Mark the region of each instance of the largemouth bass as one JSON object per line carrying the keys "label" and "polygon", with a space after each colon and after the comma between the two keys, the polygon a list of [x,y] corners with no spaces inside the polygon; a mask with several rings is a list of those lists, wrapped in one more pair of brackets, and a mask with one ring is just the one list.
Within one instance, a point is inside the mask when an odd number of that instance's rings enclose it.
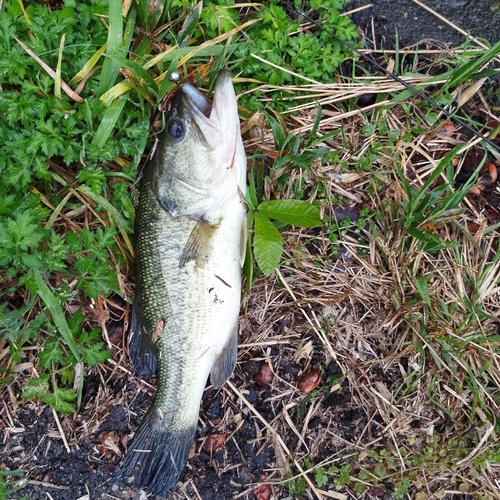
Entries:
{"label": "largemouth bass", "polygon": [[237,342],[241,287],[241,273],[246,247],[246,212],[244,204],[246,160],[241,137],[236,98],[229,73],[223,70],[217,77],[212,103],[188,82],[181,86],[168,114],[152,161],[144,169],[136,223],[136,285],[129,343],[129,350],[137,375],[147,379],[157,373],[157,394],[114,475],[122,483],[136,488],[147,487],[149,492],[165,496],[175,487],[184,468],[195,436],[201,398],[209,375],[213,387],[221,387],[233,372],[237,357]]}

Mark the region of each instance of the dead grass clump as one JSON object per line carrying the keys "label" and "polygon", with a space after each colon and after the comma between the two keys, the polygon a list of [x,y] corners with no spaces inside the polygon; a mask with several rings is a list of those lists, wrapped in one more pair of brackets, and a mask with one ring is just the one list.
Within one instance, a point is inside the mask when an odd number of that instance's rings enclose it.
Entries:
{"label": "dead grass clump", "polygon": [[[256,348],[272,365],[279,380],[287,382],[287,391],[275,382],[275,403],[283,395],[283,408],[271,423],[278,434],[297,436],[281,459],[284,484],[292,495],[325,498],[351,494],[358,498],[372,498],[391,493],[395,498],[449,498],[469,494],[478,498],[497,498],[500,481],[497,419],[500,405],[500,339],[498,332],[500,301],[499,207],[492,197],[468,193],[476,174],[479,185],[491,156],[470,143],[442,168],[441,161],[454,146],[465,143],[463,130],[446,121],[431,126],[418,100],[410,98],[400,105],[381,98],[373,107],[351,109],[349,104],[367,88],[366,81],[357,85],[336,84],[288,89],[296,95],[313,96],[324,106],[317,136],[329,134],[322,145],[330,147],[330,161],[318,161],[306,169],[289,164],[268,174],[263,196],[292,197],[300,190],[306,197],[319,203],[326,219],[323,231],[286,229],[283,264],[272,279],[259,278],[248,302],[242,358],[257,356]],[[311,129],[318,112],[314,104],[297,104],[298,116],[285,118],[289,130],[300,134]],[[322,373],[322,385],[306,397],[297,392],[297,378],[312,365]],[[270,132],[262,131],[249,145],[276,159]],[[299,371],[293,381],[284,377],[279,359],[299,359]],[[370,81],[370,91],[384,95],[394,90],[388,80]],[[409,212],[411,196],[425,201],[418,211]],[[463,199],[454,204],[450,198],[463,189]],[[287,173],[287,186],[280,191],[280,177]],[[495,185],[488,193],[499,193]]]}

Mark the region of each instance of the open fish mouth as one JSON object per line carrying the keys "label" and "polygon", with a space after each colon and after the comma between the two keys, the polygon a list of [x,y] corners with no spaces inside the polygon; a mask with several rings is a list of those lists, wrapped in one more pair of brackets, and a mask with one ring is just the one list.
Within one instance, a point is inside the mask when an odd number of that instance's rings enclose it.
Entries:
{"label": "open fish mouth", "polygon": [[197,126],[203,129],[203,125],[218,128],[220,134],[229,129],[234,129],[239,131],[239,122],[238,117],[237,104],[231,79],[229,72],[225,71],[221,71],[218,75],[215,84],[214,92],[210,99],[207,97],[192,84],[187,82],[181,86],[172,106],[174,113],[183,118],[189,118],[195,121]]}
{"label": "open fish mouth", "polygon": [[195,87],[191,83],[186,83],[181,86],[181,91],[189,100],[192,106],[197,108],[202,114],[209,118],[212,110],[213,105],[212,101],[205,96]]}

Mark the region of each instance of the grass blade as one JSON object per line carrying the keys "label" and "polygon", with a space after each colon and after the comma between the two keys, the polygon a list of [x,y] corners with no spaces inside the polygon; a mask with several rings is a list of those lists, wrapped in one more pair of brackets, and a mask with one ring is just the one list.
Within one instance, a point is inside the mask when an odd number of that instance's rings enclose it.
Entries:
{"label": "grass blade", "polygon": [[482,67],[490,62],[494,57],[500,53],[500,42],[497,42],[494,46],[487,51],[481,56],[465,64],[456,70],[446,86],[446,88],[458,85],[475,75]]}
{"label": "grass blade", "polygon": [[104,53],[106,49],[106,44],[104,44],[98,51],[94,53],[77,74],[69,81],[68,85],[73,85],[82,81],[87,74],[93,69],[101,57]]}
{"label": "grass blade", "polygon": [[65,33],[63,33],[61,38],[56,69],[56,73],[54,85],[54,94],[56,98],[61,99],[61,75],[62,61],[62,57],[65,40]]}
{"label": "grass blade", "polygon": [[103,65],[101,76],[99,91],[99,95],[103,94],[114,85],[120,69],[120,63],[112,57],[118,54],[123,35],[123,27],[122,4],[121,0],[109,0],[109,27],[106,52],[106,58]]}
{"label": "grass blade", "polygon": [[119,98],[114,100],[112,104],[107,109],[93,139],[92,144],[98,147],[102,148],[110,136],[126,102],[126,98]]}
{"label": "grass blade", "polygon": [[[37,292],[40,297],[47,307],[52,316],[53,321],[61,336],[63,341],[70,350],[74,357],[78,365],[81,361],[78,345],[74,339],[61,306],[59,302],[53,293],[49,288],[38,270],[33,269],[33,274],[38,288]],[[78,389],[78,400],[81,401],[81,391],[83,387],[83,379]]]}

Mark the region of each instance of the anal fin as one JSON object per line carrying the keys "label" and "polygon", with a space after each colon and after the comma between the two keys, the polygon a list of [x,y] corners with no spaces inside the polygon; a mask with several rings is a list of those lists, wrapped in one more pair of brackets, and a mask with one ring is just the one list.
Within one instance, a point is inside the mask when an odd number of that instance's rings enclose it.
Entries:
{"label": "anal fin", "polygon": [[217,388],[220,387],[229,379],[233,372],[237,361],[238,337],[238,321],[236,324],[225,347],[216,359],[212,368],[210,376],[211,385]]}

